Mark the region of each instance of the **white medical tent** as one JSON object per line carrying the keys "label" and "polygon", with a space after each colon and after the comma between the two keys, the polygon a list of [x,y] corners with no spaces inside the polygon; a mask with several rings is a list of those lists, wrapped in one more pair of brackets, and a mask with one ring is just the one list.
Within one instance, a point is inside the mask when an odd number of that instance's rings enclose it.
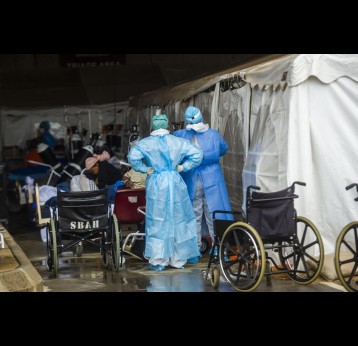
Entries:
{"label": "white medical tent", "polygon": [[259,185],[264,192],[280,190],[297,181],[305,182],[307,187],[297,186],[295,191],[300,197],[294,201],[298,214],[308,218],[317,226],[323,239],[326,254],[332,253],[339,233],[343,226],[358,218],[358,203],[354,202],[356,196],[352,190],[346,191],[345,186],[358,181],[356,169],[358,154],[356,147],[358,136],[358,55],[332,54],[302,54],[273,57],[268,61],[249,66],[241,65],[193,81],[147,93],[130,100],[130,120],[141,124],[143,135],[149,135],[150,120],[156,109],[161,108],[172,122],[183,120],[184,109],[190,104],[201,108],[205,120],[214,128],[219,130],[229,144],[229,149],[222,163],[233,209],[245,206],[245,194],[247,185]]}

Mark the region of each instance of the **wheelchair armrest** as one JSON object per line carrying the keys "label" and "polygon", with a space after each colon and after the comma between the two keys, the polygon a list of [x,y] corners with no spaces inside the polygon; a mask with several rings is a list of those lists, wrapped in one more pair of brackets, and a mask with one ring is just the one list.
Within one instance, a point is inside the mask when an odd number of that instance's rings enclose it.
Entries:
{"label": "wheelchair armrest", "polygon": [[240,211],[229,211],[219,210],[215,210],[213,213],[213,220],[217,219],[215,218],[216,214],[228,214],[236,215],[240,215],[244,214]]}

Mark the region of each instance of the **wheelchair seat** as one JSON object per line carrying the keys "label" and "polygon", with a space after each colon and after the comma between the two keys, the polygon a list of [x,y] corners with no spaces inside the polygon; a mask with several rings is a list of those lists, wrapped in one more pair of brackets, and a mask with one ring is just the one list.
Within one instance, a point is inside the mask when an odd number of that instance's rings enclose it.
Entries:
{"label": "wheelchair seat", "polygon": [[117,217],[120,223],[129,224],[139,224],[145,219],[144,215],[138,212],[136,208],[146,205],[146,201],[145,196],[146,188],[138,188],[136,189],[124,189],[116,191],[114,209],[114,213]]}
{"label": "wheelchair seat", "polygon": [[136,225],[137,231],[128,234],[123,243],[123,252],[136,258],[141,260],[145,259],[144,255],[145,243],[145,225],[144,223],[146,214],[138,212],[138,207],[145,207],[146,203],[146,197],[145,199],[146,189],[144,188],[137,188],[135,189],[124,189],[116,191],[114,207],[114,213],[118,219],[119,227],[124,224],[132,225]]}

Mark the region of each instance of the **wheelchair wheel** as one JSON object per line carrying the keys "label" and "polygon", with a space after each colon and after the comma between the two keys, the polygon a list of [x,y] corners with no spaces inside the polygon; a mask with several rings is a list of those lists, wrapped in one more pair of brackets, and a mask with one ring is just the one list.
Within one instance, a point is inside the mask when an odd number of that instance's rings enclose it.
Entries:
{"label": "wheelchair wheel", "polygon": [[321,237],[316,227],[311,221],[304,217],[299,216],[296,221],[297,227],[297,235],[289,242],[280,242],[283,247],[279,247],[279,254],[281,265],[286,269],[291,271],[287,273],[291,279],[297,283],[305,285],[313,282],[319,275],[322,269],[324,260],[324,249]]}
{"label": "wheelchair wheel", "polygon": [[220,281],[220,270],[218,266],[217,265],[213,265],[211,277],[211,284],[214,289],[218,288]]}
{"label": "wheelchair wheel", "polygon": [[236,222],[229,226],[226,230],[222,238],[219,253],[219,258],[221,271],[226,279],[235,289],[241,292],[249,292],[255,290],[259,285],[265,273],[266,260],[266,256],[263,243],[257,231],[251,226],[243,222]]}
{"label": "wheelchair wheel", "polygon": [[207,253],[209,251],[210,247],[209,241],[204,237],[201,238],[201,243],[200,252],[202,255]]}
{"label": "wheelchair wheel", "polygon": [[51,247],[51,239],[50,241],[51,235],[49,229],[50,227],[48,223],[46,227],[46,228],[47,252],[47,258],[46,265],[48,270],[51,271],[52,271],[53,267],[53,263]]}
{"label": "wheelchair wheel", "polygon": [[100,239],[101,245],[100,252],[102,257],[102,261],[105,268],[108,269],[109,269],[110,265],[110,261],[108,249],[108,237],[107,232],[103,231],[102,234],[101,241]]}
{"label": "wheelchair wheel", "polygon": [[358,292],[358,274],[357,270],[358,266],[358,222],[352,222],[343,228],[337,239],[336,243],[335,254],[335,268],[339,279],[347,291],[354,292]]}
{"label": "wheelchair wheel", "polygon": [[47,266],[49,270],[53,272],[54,277],[56,277],[58,273],[59,265],[58,255],[57,242],[57,233],[55,227],[55,223],[53,218],[51,218],[50,223],[47,227],[47,249],[48,253]]}
{"label": "wheelchair wheel", "polygon": [[121,251],[121,234],[119,230],[117,217],[114,213],[112,216],[112,250],[111,248],[112,256],[112,267],[114,271],[118,271],[121,266],[122,266],[123,260],[123,255]]}

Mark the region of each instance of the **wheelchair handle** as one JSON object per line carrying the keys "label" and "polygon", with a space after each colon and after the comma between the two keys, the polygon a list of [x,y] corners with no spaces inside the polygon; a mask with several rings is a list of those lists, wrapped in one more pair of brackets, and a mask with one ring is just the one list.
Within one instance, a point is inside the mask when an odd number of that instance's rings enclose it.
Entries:
{"label": "wheelchair handle", "polygon": [[292,185],[293,187],[296,183],[297,185],[306,186],[306,183],[298,181],[295,181]]}
{"label": "wheelchair handle", "polygon": [[[354,187],[356,187],[357,191],[358,194],[358,184],[356,183],[352,183],[354,184],[350,184],[350,185],[346,187],[346,190],[348,190]],[[357,196],[354,200],[354,201],[358,201],[358,197]]]}
{"label": "wheelchair handle", "polygon": [[348,190],[354,187],[355,186],[357,186],[358,189],[358,184],[354,183],[352,184],[351,184],[344,189]]}
{"label": "wheelchair handle", "polygon": [[261,188],[257,186],[253,185],[249,185],[247,188],[246,193],[246,205],[249,201],[251,196],[251,189],[254,190],[261,190]]}
{"label": "wheelchair handle", "polygon": [[261,190],[261,188],[257,186],[251,185],[250,186],[249,185],[247,189],[249,190],[250,189],[257,190]]}

